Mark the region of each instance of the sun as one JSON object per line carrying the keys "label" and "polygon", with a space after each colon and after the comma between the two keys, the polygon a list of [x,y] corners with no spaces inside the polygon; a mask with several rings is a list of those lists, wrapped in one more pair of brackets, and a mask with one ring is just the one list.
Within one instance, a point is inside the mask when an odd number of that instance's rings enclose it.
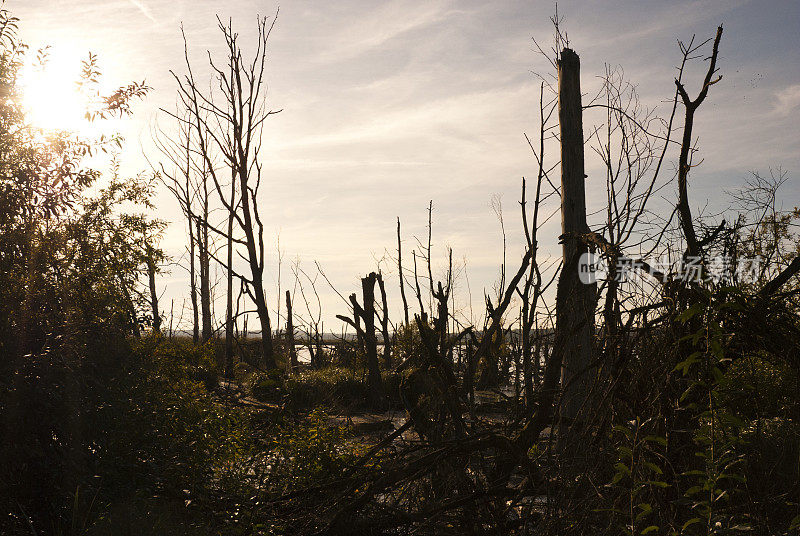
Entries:
{"label": "sun", "polygon": [[29,124],[46,131],[68,131],[80,134],[88,134],[92,129],[91,122],[85,117],[91,99],[78,85],[81,73],[81,62],[74,57],[53,54],[48,57],[46,61],[27,64],[21,70],[20,83],[22,91],[22,103]]}

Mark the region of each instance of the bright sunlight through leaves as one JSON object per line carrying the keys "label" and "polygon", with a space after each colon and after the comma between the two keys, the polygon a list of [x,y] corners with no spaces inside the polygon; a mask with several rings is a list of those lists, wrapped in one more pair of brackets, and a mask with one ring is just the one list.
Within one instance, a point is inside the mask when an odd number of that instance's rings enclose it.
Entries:
{"label": "bright sunlight through leaves", "polygon": [[68,131],[83,135],[96,135],[94,124],[86,117],[97,97],[96,83],[85,79],[86,62],[81,62],[76,55],[44,49],[33,62],[24,66],[21,73],[21,81],[23,105],[28,121],[32,126],[49,131]]}

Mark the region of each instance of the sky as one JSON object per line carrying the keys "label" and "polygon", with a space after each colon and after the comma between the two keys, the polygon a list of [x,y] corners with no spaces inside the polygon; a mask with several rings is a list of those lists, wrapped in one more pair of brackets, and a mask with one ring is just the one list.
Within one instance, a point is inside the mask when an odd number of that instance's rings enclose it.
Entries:
{"label": "sky", "polygon": [[[150,135],[153,125],[167,123],[159,109],[174,107],[177,89],[169,70],[182,72],[183,50],[180,28],[183,23],[193,63],[200,65],[223,44],[214,17],[231,18],[247,51],[255,32],[257,14],[279,17],[270,43],[267,79],[270,109],[282,109],[267,124],[263,163],[267,178],[261,200],[267,240],[273,244],[266,277],[272,303],[276,302],[278,236],[282,253],[282,285],[293,289],[290,265],[296,260],[311,275],[317,260],[335,287],[345,296],[359,287],[359,279],[395,249],[396,217],[402,220],[407,267],[416,238],[425,239],[428,201],[432,200],[435,273],[442,273],[448,245],[461,270],[457,291],[462,310],[482,308],[482,294],[496,283],[503,256],[503,239],[496,208],[502,202],[510,271],[523,255],[518,203],[521,177],[535,177],[537,166],[523,134],[538,136],[539,77],[553,74],[547,59],[538,52],[532,38],[547,47],[552,43],[553,1],[297,1],[113,0],[7,1],[5,6],[21,20],[21,37],[34,49],[48,44],[63,57],[83,59],[89,51],[97,53],[105,82],[113,86],[144,79],[154,89],[119,128],[127,141],[120,160],[128,173],[149,169],[143,154],[154,155]],[[752,170],[764,173],[780,167],[789,174],[780,199],[785,209],[800,204],[800,151],[797,127],[800,113],[800,5],[794,1],[561,1],[557,6],[572,47],[580,56],[584,94],[597,89],[606,64],[623,67],[627,80],[637,85],[642,102],[663,116],[668,113],[679,56],[677,40],[712,38],[719,23],[724,27],[719,64],[722,77],[698,113],[695,129],[703,163],[691,173],[690,196],[696,212],[726,205],[726,192],[740,186]],[[172,222],[162,244],[177,261],[187,241],[176,204],[163,193],[157,197],[157,216]],[[176,311],[187,302],[187,276],[177,265],[161,277],[162,305],[172,302]],[[587,205],[597,209],[605,198],[605,181],[598,163],[587,156]],[[542,258],[559,254],[560,223],[557,214],[541,230]],[[329,327],[334,314],[346,312],[345,306],[323,281],[317,282]],[[686,73],[687,90],[696,95],[705,66],[699,63]],[[394,310],[398,305],[396,268],[383,260]],[[603,114],[586,113],[584,130],[603,122]],[[674,185],[659,192],[664,205],[674,204]]]}

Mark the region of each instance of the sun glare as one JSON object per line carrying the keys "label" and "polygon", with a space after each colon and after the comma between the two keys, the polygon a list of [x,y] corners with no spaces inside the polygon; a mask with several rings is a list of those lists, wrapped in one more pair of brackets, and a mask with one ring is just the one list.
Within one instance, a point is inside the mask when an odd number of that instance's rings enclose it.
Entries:
{"label": "sun glare", "polygon": [[89,99],[81,91],[77,83],[80,78],[80,61],[76,58],[69,59],[56,56],[48,59],[44,65],[29,64],[23,68],[21,79],[23,105],[30,125],[46,130],[63,130],[86,134],[90,129],[90,123],[85,116]]}

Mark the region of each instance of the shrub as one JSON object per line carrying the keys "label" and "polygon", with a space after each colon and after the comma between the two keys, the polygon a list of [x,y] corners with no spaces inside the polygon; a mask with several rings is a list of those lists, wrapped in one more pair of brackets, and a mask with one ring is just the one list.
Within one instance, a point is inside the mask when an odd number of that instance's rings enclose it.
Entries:
{"label": "shrub", "polygon": [[341,477],[342,473],[358,455],[357,449],[344,448],[347,431],[344,427],[330,424],[324,411],[315,408],[303,422],[291,423],[276,434],[275,453],[284,463],[277,463],[273,478],[279,480],[288,489],[296,489],[319,482],[325,482],[337,477]]}
{"label": "shrub", "polygon": [[366,404],[369,395],[363,372],[359,372],[349,369],[337,367],[306,371],[289,378],[286,383],[286,387],[290,403],[296,407],[326,406],[331,407],[339,405],[357,405]]}
{"label": "shrub", "polygon": [[[327,368],[310,370],[291,376],[286,380],[285,385],[289,401],[292,407],[298,408],[322,406],[327,407],[352,408],[367,409],[369,401],[369,390],[366,379],[366,372],[362,369],[352,369],[340,367],[329,367]],[[382,378],[385,392],[388,400],[393,407],[401,407],[399,391],[403,374],[390,371],[383,371]]]}
{"label": "shrub", "polygon": [[281,388],[281,381],[269,377],[265,377],[255,382],[252,387],[253,396],[258,400],[263,401],[273,400],[280,394]]}

